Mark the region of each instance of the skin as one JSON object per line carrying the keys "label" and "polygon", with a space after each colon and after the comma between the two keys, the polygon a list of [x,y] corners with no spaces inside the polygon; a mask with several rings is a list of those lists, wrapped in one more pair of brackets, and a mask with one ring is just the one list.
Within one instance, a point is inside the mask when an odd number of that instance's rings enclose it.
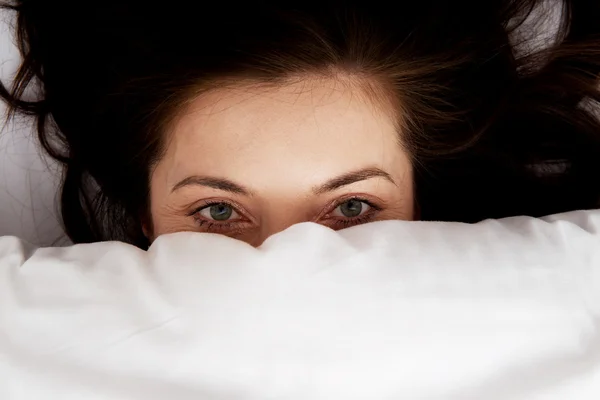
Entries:
{"label": "skin", "polygon": [[[409,156],[400,144],[395,112],[390,105],[372,99],[359,84],[332,78],[306,78],[277,86],[243,85],[233,88],[214,89],[192,100],[168,133],[166,152],[152,173],[150,196],[152,224],[144,225],[145,234],[152,240],[159,235],[182,231],[221,233],[259,247],[266,238],[297,223],[316,222],[336,230],[363,223],[382,220],[412,220],[414,215],[412,169]],[[212,217],[226,218],[230,210],[229,220],[218,221]]]}

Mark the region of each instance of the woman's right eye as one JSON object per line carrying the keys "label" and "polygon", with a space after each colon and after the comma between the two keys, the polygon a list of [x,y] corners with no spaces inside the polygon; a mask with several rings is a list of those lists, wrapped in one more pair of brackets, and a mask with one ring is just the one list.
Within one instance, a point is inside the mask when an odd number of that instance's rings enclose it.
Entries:
{"label": "woman's right eye", "polygon": [[198,211],[198,214],[203,218],[210,221],[216,221],[223,222],[228,221],[232,219],[238,219],[240,216],[238,212],[230,205],[226,203],[214,203],[206,206]]}

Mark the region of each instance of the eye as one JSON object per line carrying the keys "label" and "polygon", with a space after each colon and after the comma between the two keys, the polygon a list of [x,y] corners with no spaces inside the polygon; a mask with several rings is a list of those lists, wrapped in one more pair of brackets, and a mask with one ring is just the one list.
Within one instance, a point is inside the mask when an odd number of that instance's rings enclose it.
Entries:
{"label": "eye", "polygon": [[343,202],[336,207],[330,216],[349,218],[354,218],[359,217],[368,212],[372,207],[365,201],[358,199],[354,198]]}
{"label": "eye", "polygon": [[213,203],[199,210],[198,213],[199,215],[208,220],[221,221],[227,221],[231,219],[236,219],[240,217],[238,213],[237,213],[232,206],[226,203]]}
{"label": "eye", "polygon": [[335,229],[342,229],[374,221],[383,208],[369,200],[358,197],[352,197],[337,203],[334,209],[329,213],[324,221],[325,224]]}
{"label": "eye", "polygon": [[241,209],[239,205],[225,201],[209,201],[204,201],[188,214],[189,217],[192,217],[197,227],[202,231],[208,232],[232,234],[252,226],[252,222],[248,219],[243,211],[237,211]]}

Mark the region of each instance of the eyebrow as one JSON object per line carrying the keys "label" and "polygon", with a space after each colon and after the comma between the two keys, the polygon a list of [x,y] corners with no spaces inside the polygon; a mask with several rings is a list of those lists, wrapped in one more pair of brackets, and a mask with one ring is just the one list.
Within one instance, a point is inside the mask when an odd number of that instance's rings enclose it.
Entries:
{"label": "eyebrow", "polygon": [[382,177],[394,184],[396,184],[390,175],[386,172],[378,168],[370,167],[346,173],[330,180],[321,185],[314,187],[313,192],[318,195],[333,191],[345,186],[358,182],[377,177]]}
{"label": "eyebrow", "polygon": [[[369,167],[358,170],[349,172],[329,180],[323,184],[313,187],[313,192],[318,195],[331,192],[354,183],[377,177],[381,177],[389,181],[394,184],[396,184],[392,178],[387,172],[375,167]],[[196,176],[190,176],[180,181],[171,188],[171,193],[181,188],[188,186],[196,185],[208,187],[244,196],[252,196],[253,192],[247,188],[228,179],[222,178],[194,175]]]}
{"label": "eyebrow", "polygon": [[190,176],[176,183],[171,190],[172,193],[181,188],[188,186],[196,185],[208,187],[228,192],[245,196],[251,196],[252,192],[248,189],[234,182],[224,178],[220,178],[204,176]]}

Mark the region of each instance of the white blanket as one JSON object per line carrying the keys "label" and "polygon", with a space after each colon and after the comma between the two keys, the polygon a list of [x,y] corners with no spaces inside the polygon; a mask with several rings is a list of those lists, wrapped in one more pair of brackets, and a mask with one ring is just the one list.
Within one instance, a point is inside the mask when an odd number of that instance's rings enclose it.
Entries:
{"label": "white blanket", "polygon": [[473,225],[391,221],[374,223],[337,232],[312,223],[298,224],[269,239],[258,249],[218,235],[181,233],[162,237],[146,252],[116,242],[60,248],[35,249],[13,237],[0,238],[0,400],[45,399],[75,400],[262,399],[350,399],[596,400],[600,399],[600,211],[571,213],[544,219],[516,218]]}

